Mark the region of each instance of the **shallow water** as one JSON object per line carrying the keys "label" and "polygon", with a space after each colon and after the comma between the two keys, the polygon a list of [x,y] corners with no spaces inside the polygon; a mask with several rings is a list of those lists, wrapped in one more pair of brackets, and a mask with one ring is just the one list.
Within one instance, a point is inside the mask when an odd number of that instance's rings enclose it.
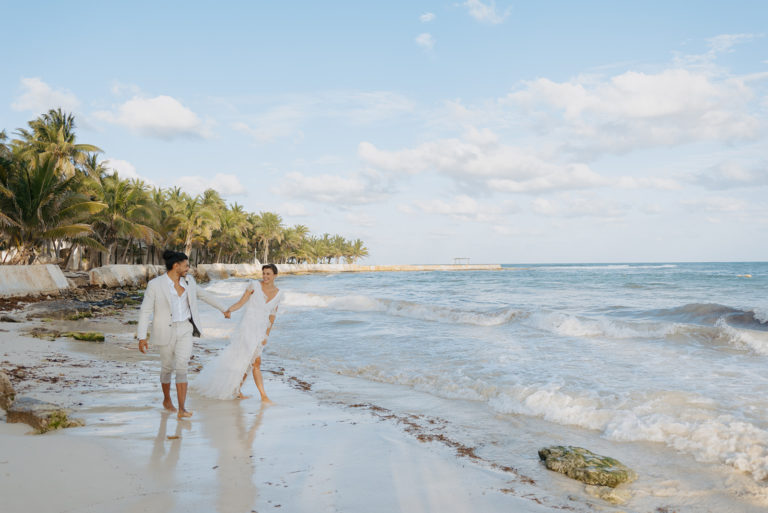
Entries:
{"label": "shallow water", "polygon": [[[536,447],[552,443],[585,445],[596,452],[607,451],[641,472],[631,506],[640,511],[671,505],[681,511],[761,511],[768,503],[768,397],[768,300],[765,296],[768,274],[767,263],[556,265],[518,266],[495,272],[435,272],[336,274],[280,277],[277,285],[287,291],[265,358],[314,379],[316,391],[330,398],[372,402],[399,410],[438,416],[448,422],[447,430],[498,463],[526,461],[524,470],[548,480],[535,458]],[[207,312],[207,335],[223,346],[232,326]],[[207,289],[235,299],[244,288],[244,279],[210,283]],[[556,479],[552,486],[569,487]]]}

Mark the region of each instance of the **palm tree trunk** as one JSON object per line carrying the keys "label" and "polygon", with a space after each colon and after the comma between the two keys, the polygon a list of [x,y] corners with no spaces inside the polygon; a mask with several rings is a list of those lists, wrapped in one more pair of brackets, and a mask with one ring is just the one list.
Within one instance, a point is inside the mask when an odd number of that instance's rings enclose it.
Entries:
{"label": "palm tree trunk", "polygon": [[133,238],[129,238],[128,242],[121,258],[121,260],[124,262],[122,263],[126,263],[126,259],[129,249],[131,249],[133,242]]}

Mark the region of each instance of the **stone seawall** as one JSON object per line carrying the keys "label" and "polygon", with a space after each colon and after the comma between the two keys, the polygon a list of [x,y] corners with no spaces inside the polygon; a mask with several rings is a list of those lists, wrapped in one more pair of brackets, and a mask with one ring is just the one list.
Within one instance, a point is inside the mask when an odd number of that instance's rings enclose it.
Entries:
{"label": "stone seawall", "polygon": [[165,272],[165,266],[161,265],[108,265],[89,270],[90,281],[90,285],[109,287],[109,288],[127,286],[133,286],[137,287],[146,285],[149,280]]}
{"label": "stone seawall", "polygon": [[[331,273],[346,272],[375,272],[420,271],[472,271],[481,270],[486,271],[503,269],[500,264],[434,265],[384,265],[374,266],[351,264],[277,264],[279,274],[295,274],[325,272]],[[199,274],[210,279],[225,279],[229,277],[261,277],[261,266],[254,264],[202,264],[196,267]]]}
{"label": "stone seawall", "polygon": [[0,297],[16,297],[34,295],[58,295],[69,288],[70,284],[58,266],[50,264],[46,265],[12,265],[0,266]]}

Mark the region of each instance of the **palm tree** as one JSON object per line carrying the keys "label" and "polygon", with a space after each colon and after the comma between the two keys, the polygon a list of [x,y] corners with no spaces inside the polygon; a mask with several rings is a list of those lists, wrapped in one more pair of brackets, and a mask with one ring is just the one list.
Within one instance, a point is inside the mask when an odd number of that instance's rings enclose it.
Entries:
{"label": "palm tree", "polygon": [[155,224],[157,217],[156,207],[152,202],[147,190],[147,186],[141,181],[133,181],[121,179],[118,172],[111,174],[106,174],[101,177],[100,186],[98,197],[107,207],[94,218],[94,225],[107,249],[106,263],[118,263],[117,248],[120,241],[124,240],[126,244],[123,261],[134,239],[142,240],[148,244],[160,235],[151,227]]}
{"label": "palm tree", "polygon": [[205,205],[203,202],[204,198],[199,195],[193,198],[183,192],[180,204],[175,205],[175,215],[178,216],[178,222],[176,230],[177,235],[183,244],[185,253],[189,256],[194,244],[200,245],[211,238],[212,232],[220,226],[220,220],[215,210],[212,205]]}
{"label": "palm tree", "polygon": [[57,171],[67,177],[74,175],[78,169],[88,173],[86,163],[90,153],[101,153],[101,149],[93,145],[76,143],[74,115],[65,113],[60,109],[53,109],[28,123],[29,129],[20,129],[16,132],[22,138],[13,141],[17,153],[23,159],[31,161],[38,159],[53,159]]}
{"label": "palm tree", "polygon": [[335,260],[337,264],[340,263],[340,259],[344,256],[346,249],[346,239],[339,235],[335,235],[330,238],[330,253]]}
{"label": "palm tree", "polygon": [[14,262],[33,263],[37,258],[43,245],[49,249],[63,239],[73,243],[103,250],[103,246],[93,238],[93,228],[84,222],[89,216],[102,210],[107,206],[99,201],[94,201],[77,191],[81,180],[81,175],[74,175],[67,178],[61,177],[57,170],[57,160],[53,157],[48,157],[34,164],[24,161],[17,162],[17,172],[9,178],[7,185],[0,186],[0,210],[5,216],[5,222],[2,228],[8,243],[17,250]]}
{"label": "palm tree", "polygon": [[350,243],[350,258],[352,259],[352,263],[356,263],[360,259],[369,256],[369,250],[364,245],[363,241],[360,239],[356,239]]}
{"label": "palm tree", "polygon": [[269,263],[269,245],[271,241],[281,242],[283,238],[283,231],[282,218],[278,214],[270,212],[261,212],[256,218],[255,235],[259,243],[263,244],[264,252],[264,259],[262,263]]}
{"label": "palm tree", "polygon": [[229,208],[226,208],[221,215],[219,229],[214,232],[211,242],[213,247],[217,250],[216,261],[220,263],[222,254],[225,251],[230,264],[235,258],[239,261],[241,257],[248,254],[247,251],[247,213],[240,204],[236,203]]}
{"label": "palm tree", "polygon": [[282,243],[278,246],[277,252],[280,256],[280,262],[298,262],[300,249],[310,230],[305,226],[300,224],[292,227],[286,228],[283,231]]}

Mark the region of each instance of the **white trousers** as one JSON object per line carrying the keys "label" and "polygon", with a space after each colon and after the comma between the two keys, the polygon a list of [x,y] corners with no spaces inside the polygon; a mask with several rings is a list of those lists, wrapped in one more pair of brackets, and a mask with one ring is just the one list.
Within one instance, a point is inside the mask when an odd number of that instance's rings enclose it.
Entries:
{"label": "white trousers", "polygon": [[160,381],[164,384],[169,384],[175,371],[175,379],[176,383],[187,383],[187,372],[193,344],[192,339],[193,327],[191,322],[187,321],[182,322],[174,322],[172,326],[171,335],[170,339],[167,344],[158,346],[161,358],[161,368]]}

